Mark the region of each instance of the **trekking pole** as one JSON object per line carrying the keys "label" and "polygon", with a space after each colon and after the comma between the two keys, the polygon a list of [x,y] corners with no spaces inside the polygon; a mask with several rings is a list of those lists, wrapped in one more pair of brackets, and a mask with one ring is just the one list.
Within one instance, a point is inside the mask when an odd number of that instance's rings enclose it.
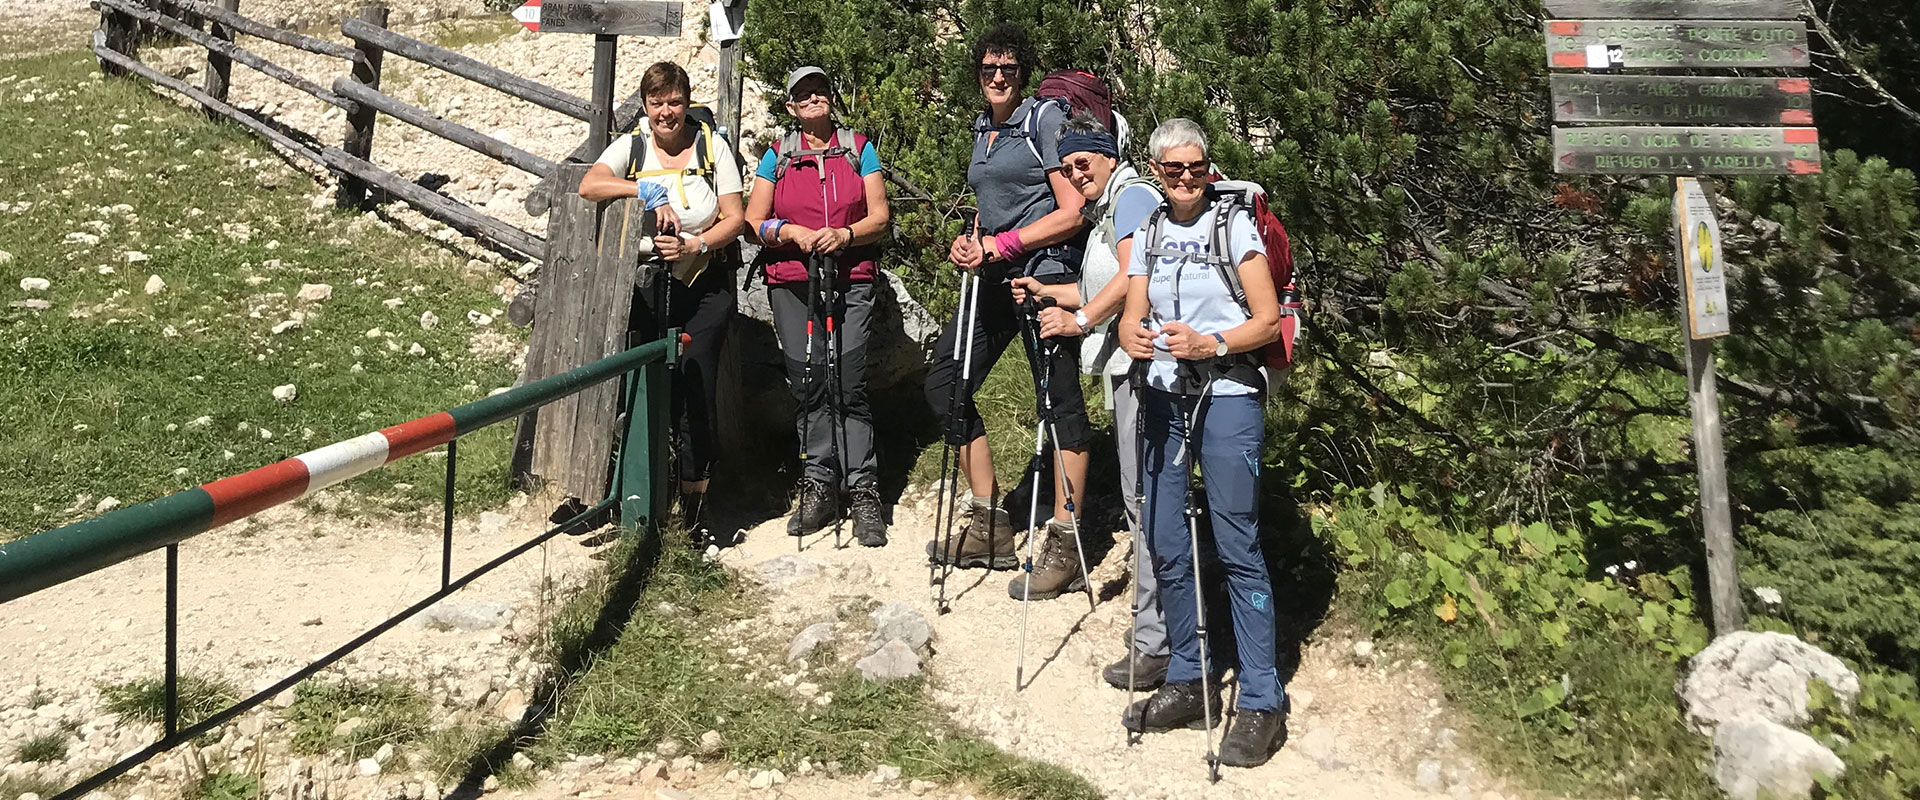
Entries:
{"label": "trekking pole", "polygon": [[[1151,542],[1146,526],[1151,518],[1146,507],[1145,476],[1146,454],[1144,393],[1147,373],[1152,359],[1135,360],[1128,379],[1132,389],[1135,408],[1136,471],[1134,485],[1134,499],[1143,506],[1136,512],[1141,541],[1147,552],[1134,554],[1135,565],[1130,610],[1136,613],[1139,607],[1143,561],[1146,569],[1152,569]],[[1128,698],[1126,708],[1133,709],[1137,690],[1137,664],[1134,630],[1130,627],[1128,633],[1127,649],[1128,667]],[[1128,747],[1141,742],[1142,732],[1128,729],[1127,742]],[[1142,328],[1151,331],[1149,322],[1143,317],[1140,324]]]}
{"label": "trekking pole", "polygon": [[[803,260],[807,273],[807,293],[806,297],[807,317],[805,325],[806,340],[803,350],[803,372],[798,413],[800,417],[800,437],[799,460],[803,487],[812,456],[809,445],[811,421],[810,401],[813,394],[813,361],[818,294],[817,289],[819,281],[816,262],[810,257]],[[805,535],[795,536],[796,552],[803,552]],[[796,514],[805,509],[803,496],[801,509],[796,509]]]}
{"label": "trekking pole", "polygon": [[[1076,553],[1091,611],[1096,609],[1097,605],[1080,534],[1078,509],[1074,497],[1074,485],[1068,473],[1064,452],[1059,444],[1056,415],[1050,390],[1054,377],[1054,359],[1060,345],[1040,338],[1036,314],[1034,335],[1037,343],[1048,350],[1040,370],[1042,376],[1040,396],[1044,404],[1045,412],[1042,417],[1048,429],[1048,438],[1053,447],[1061,491],[1065,493],[1064,508],[1068,513],[1074,536]],[[1053,307],[1058,304],[1054,298],[1042,296],[1039,303],[1042,309]]]}
{"label": "trekking pole", "polygon": [[[1034,575],[1033,567],[1035,542],[1039,537],[1036,531],[1039,489],[1046,422],[1044,417],[1036,421],[1034,450],[1028,466],[1028,474],[1031,475],[1027,554],[1022,566],[1023,574],[1023,591],[1016,671],[1016,692],[1024,688],[1024,656],[1030,606],[1031,585]],[[1044,394],[1043,384],[1038,376],[1038,355],[1037,332],[1033,330],[1031,320],[1023,312],[1021,334],[1027,350],[1030,369],[1034,374],[1037,393]],[[1030,298],[1027,306],[1033,307]]]}
{"label": "trekking pole", "polygon": [[[1201,435],[1200,428],[1215,380],[1209,375],[1205,380],[1191,418],[1183,419],[1186,429],[1177,461],[1181,464],[1180,477],[1186,488],[1185,513],[1187,517],[1191,559],[1193,564],[1196,614],[1196,632],[1199,643],[1207,761],[1211,783],[1220,780],[1219,759],[1214,748],[1213,727],[1214,712],[1211,691],[1212,677],[1209,660],[1210,645],[1203,597],[1199,544],[1199,511],[1195,506],[1195,483],[1193,462],[1197,457],[1194,443]],[[1204,470],[1197,479],[1204,492]]]}
{"label": "trekking pole", "polygon": [[[832,263],[833,274],[822,278],[821,306],[825,317],[827,340],[827,400],[832,448],[832,460],[835,465],[836,481],[835,491],[836,499],[846,487],[847,477],[844,402],[841,381],[841,343],[839,327],[836,322],[836,297],[838,293],[838,263]],[[836,516],[834,531],[835,549],[844,549],[842,534],[847,510],[837,501],[835,506],[841,510]]]}
{"label": "trekking pole", "polygon": [[[946,597],[946,584],[956,567],[956,559],[952,557],[952,539],[958,511],[958,484],[961,470],[960,455],[951,438],[957,436],[961,391],[970,389],[975,328],[977,324],[982,277],[973,270],[961,269],[960,306],[954,347],[954,358],[959,364],[960,378],[950,386],[948,412],[943,438],[948,441],[943,453],[943,466],[940,492],[945,496],[946,512],[943,528],[937,515],[935,535],[941,537],[937,556],[930,556],[930,562],[938,560],[940,589],[936,604],[937,614],[948,614],[951,609]],[[989,518],[989,550],[992,550],[992,526]],[[976,218],[973,231],[978,234],[978,223]]]}

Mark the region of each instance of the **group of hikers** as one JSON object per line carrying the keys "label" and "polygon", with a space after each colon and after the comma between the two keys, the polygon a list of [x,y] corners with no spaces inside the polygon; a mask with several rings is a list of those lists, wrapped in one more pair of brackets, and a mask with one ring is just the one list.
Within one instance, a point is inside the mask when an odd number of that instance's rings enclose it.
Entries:
{"label": "group of hikers", "polygon": [[[1150,133],[1148,176],[1125,161],[1126,121],[1101,102],[1075,102],[1073,90],[1025,94],[1038,61],[1025,31],[1006,25],[982,34],[971,50],[986,108],[977,116],[966,176],[979,212],[947,251],[960,276],[960,306],[938,336],[926,377],[926,399],[946,425],[940,522],[925,550],[944,599],[945,577],[955,569],[1015,569],[1023,565],[974,394],[1016,336],[1028,353],[1040,423],[1033,456],[1053,474],[1052,507],[1042,520],[1038,486],[1029,492],[1025,568],[1008,592],[1021,601],[1091,591],[1078,518],[1094,439],[1080,376],[1095,374],[1114,411],[1123,503],[1135,553],[1133,623],[1127,654],[1102,672],[1117,689],[1157,691],[1125,708],[1122,723],[1132,733],[1216,727],[1226,668],[1237,676],[1237,713],[1212,763],[1246,767],[1265,763],[1279,745],[1288,704],[1277,672],[1273,589],[1256,527],[1269,353],[1283,335],[1284,237],[1254,186],[1223,181],[1210,162],[1207,137],[1193,120],[1168,119]],[[657,283],[634,292],[629,328],[638,334],[678,327],[685,335],[673,396],[681,515],[690,530],[701,530],[716,449],[715,394],[721,343],[735,304],[735,240],[755,243],[794,397],[802,468],[788,533],[806,537],[850,519],[853,539],[870,548],[887,544],[865,375],[875,308],[876,245],[891,225],[886,185],[876,144],[836,121],[833,82],[817,67],[794,68],[785,81],[785,107],[795,125],[759,159],[748,193],[729,143],[689,113],[690,82],[683,68],[663,61],[642,74],[645,121],[606,149],[578,187],[593,202],[635,197],[654,213]],[[1218,660],[1209,653],[1199,531],[1205,516],[1225,593],[1236,653]],[[962,475],[971,496],[954,497]]]}

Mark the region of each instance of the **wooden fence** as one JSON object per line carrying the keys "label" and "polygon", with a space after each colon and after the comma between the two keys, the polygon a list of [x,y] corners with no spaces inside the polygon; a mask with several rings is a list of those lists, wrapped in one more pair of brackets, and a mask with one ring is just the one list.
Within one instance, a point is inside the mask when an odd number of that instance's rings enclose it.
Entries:
{"label": "wooden fence", "polygon": [[[450,50],[387,30],[385,7],[367,7],[343,22],[340,32],[354,44],[336,43],[268,25],[239,14],[239,0],[220,0],[218,6],[202,0],[92,0],[102,19],[93,39],[93,49],[107,74],[136,76],[187,97],[214,116],[231,120],[293,155],[337,174],[339,206],[361,208],[375,191],[382,192],[463,233],[525,259],[546,260],[546,239],[372,163],[372,152],[377,122],[383,114],[539,178],[526,204],[531,215],[543,214],[551,204],[551,186],[561,164],[449,120],[380,91],[382,67],[387,55],[404,58],[578,120],[590,121],[595,110],[588,100],[496,68]],[[269,117],[237,108],[227,99],[235,62],[345,111],[348,126],[338,146],[328,144],[318,132],[300,131]],[[139,60],[139,32],[143,25],[207,50],[205,84],[196,87]],[[241,34],[343,61],[347,72],[324,83],[274,63],[235,40]],[[616,131],[635,124],[640,106],[636,95],[613,113]],[[599,147],[586,141],[568,159],[589,160]]]}

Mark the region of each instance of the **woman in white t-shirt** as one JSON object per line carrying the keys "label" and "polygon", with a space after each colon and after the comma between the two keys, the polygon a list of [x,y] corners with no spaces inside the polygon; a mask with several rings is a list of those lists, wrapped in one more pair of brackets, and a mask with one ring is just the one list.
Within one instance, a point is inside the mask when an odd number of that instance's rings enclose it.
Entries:
{"label": "woman in white t-shirt", "polygon": [[[1165,191],[1166,205],[1137,230],[1128,260],[1129,293],[1119,330],[1124,350],[1145,367],[1139,398],[1145,483],[1143,525],[1151,551],[1172,653],[1164,687],[1127,710],[1122,723],[1133,731],[1158,731],[1220,719],[1218,676],[1225,665],[1204,660],[1195,560],[1199,551],[1189,529],[1190,481],[1196,464],[1203,477],[1215,550],[1224,569],[1237,651],[1238,713],[1219,750],[1221,765],[1249,767],[1265,763],[1278,745],[1286,714],[1285,694],[1277,676],[1274,592],[1258,533],[1259,472],[1264,438],[1262,387],[1239,382],[1226,371],[1230,355],[1257,352],[1280,336],[1280,305],[1253,217],[1242,208],[1218,202],[1209,190],[1206,136],[1195,122],[1176,118],[1163,123],[1151,136],[1152,170]],[[1233,296],[1219,270],[1236,269],[1248,300],[1244,308]],[[1217,215],[1229,211],[1222,236],[1216,236]]]}
{"label": "woman in white t-shirt", "polygon": [[675,63],[661,62],[649,66],[640,79],[646,124],[612,142],[581,181],[579,195],[595,202],[637,196],[656,208],[658,232],[649,249],[671,269],[663,291],[635,290],[628,329],[640,340],[652,339],[668,328],[678,328],[689,338],[674,375],[671,410],[677,423],[681,517],[697,541],[705,539],[704,499],[717,447],[715,396],[720,352],[736,303],[732,283],[739,256],[733,244],[746,228],[739,164],[727,142],[709,127],[688,117],[691,89],[687,73]]}

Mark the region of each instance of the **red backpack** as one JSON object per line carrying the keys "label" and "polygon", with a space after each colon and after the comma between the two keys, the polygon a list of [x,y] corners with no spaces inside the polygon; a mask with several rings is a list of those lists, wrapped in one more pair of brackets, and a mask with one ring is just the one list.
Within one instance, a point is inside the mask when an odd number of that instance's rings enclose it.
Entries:
{"label": "red backpack", "polygon": [[[1076,111],[1087,113],[1112,133],[1121,152],[1126,152],[1131,129],[1124,117],[1113,110],[1110,89],[1098,76],[1086,70],[1059,70],[1045,76],[1034,96],[1036,104],[1011,133],[1025,140],[1027,147],[1044,168],[1050,169],[1058,165],[1045,163],[1037,143],[1042,106],[1056,103],[1069,117]],[[975,127],[976,137],[995,129],[985,123],[984,114]]]}
{"label": "red backpack", "polygon": [[[1233,298],[1250,317],[1252,312],[1236,266],[1231,260],[1227,226],[1240,209],[1249,211],[1266,252],[1269,271],[1281,305],[1281,337],[1258,353],[1245,354],[1257,360],[1259,365],[1278,373],[1288,371],[1295,363],[1295,349],[1301,322],[1302,311],[1289,237],[1283,224],[1270,208],[1265,190],[1253,182],[1224,180],[1217,172],[1209,175],[1209,193],[1219,205],[1215,213],[1213,230],[1205,260],[1214,265]],[[1160,249],[1160,226],[1165,216],[1166,206],[1153,212],[1147,221],[1149,256],[1191,257],[1182,251]]]}

